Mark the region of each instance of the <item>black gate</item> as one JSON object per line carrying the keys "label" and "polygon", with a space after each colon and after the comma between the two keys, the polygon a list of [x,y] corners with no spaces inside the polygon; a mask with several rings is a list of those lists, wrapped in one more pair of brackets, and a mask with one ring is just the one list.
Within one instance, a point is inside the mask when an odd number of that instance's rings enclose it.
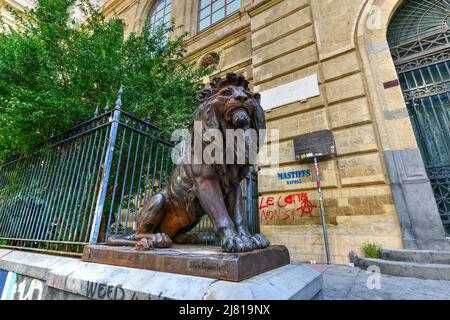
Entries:
{"label": "black gate", "polygon": [[388,38],[392,54],[413,128],[434,193],[437,204],[446,232],[450,235],[450,36],[449,32],[450,18],[449,14],[450,4],[449,0],[410,0],[402,7],[394,18],[388,32]]}

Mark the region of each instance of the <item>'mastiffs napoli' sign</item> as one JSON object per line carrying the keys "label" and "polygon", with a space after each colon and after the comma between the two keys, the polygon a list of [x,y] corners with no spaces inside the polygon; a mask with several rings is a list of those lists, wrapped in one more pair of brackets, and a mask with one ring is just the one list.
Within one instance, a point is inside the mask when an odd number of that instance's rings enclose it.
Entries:
{"label": "'mastiffs napoli' sign", "polygon": [[324,157],[336,156],[336,148],[333,134],[331,130],[324,130],[298,136],[294,138],[294,146],[295,156],[296,160],[304,160],[311,159],[315,157],[319,158]]}
{"label": "'mastiffs napoli' sign", "polygon": [[294,171],[282,172],[277,173],[278,180],[282,181],[286,181],[287,184],[299,184],[303,182],[302,178],[311,176],[311,172],[308,168],[308,170],[298,170]]}

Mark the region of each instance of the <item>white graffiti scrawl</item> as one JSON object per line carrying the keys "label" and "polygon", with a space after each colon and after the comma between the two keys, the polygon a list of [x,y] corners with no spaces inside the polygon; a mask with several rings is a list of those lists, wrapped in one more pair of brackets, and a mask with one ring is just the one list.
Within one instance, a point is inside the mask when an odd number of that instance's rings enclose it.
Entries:
{"label": "white graffiti scrawl", "polygon": [[26,277],[22,276],[10,271],[0,270],[0,294],[1,300],[41,300],[43,295],[44,288],[44,284],[41,280]]}

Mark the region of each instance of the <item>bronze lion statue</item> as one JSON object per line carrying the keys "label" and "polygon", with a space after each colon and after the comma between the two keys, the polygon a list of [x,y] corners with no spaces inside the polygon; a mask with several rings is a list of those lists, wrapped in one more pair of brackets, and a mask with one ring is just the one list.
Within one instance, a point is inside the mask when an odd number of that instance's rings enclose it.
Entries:
{"label": "bronze lion statue", "polygon": [[[232,164],[226,162],[206,164],[205,162],[195,164],[190,161],[183,161],[174,169],[166,186],[145,204],[139,215],[136,234],[128,236],[110,236],[107,241],[108,245],[124,246],[135,246],[137,250],[147,250],[151,248],[166,248],[171,246],[173,242],[183,244],[194,244],[202,242],[199,236],[186,233],[197,225],[203,215],[207,214],[212,222],[214,230],[221,239],[223,251],[236,253],[269,247],[269,241],[261,234],[251,235],[248,229],[240,182],[247,175],[250,165],[247,151],[244,162],[238,163],[236,156]],[[203,132],[196,132],[195,126],[192,125],[192,135],[201,134],[209,129],[220,130],[225,138],[227,129],[247,131],[252,128],[258,132],[266,127],[264,112],[260,104],[260,96],[249,91],[248,82],[244,77],[229,72],[226,77],[214,79],[207,88],[198,93],[200,104],[194,115],[192,124],[197,121],[201,122]],[[257,151],[263,143],[263,135],[257,134]],[[227,152],[236,152],[236,148],[227,148],[223,153],[224,159]],[[194,156],[194,143],[191,141],[190,155]],[[249,143],[249,139],[245,139],[245,144]],[[203,141],[201,148],[206,147]]]}

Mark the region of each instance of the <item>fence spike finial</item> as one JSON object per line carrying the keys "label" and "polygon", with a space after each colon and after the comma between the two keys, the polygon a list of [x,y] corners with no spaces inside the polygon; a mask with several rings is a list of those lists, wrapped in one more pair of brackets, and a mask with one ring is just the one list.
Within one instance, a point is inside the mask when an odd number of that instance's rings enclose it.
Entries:
{"label": "fence spike finial", "polygon": [[96,108],[94,114],[95,117],[99,115],[99,105],[97,102]]}
{"label": "fence spike finial", "polygon": [[152,122],[151,121],[150,112],[147,112],[147,115],[145,121],[148,123]]}
{"label": "fence spike finial", "polygon": [[104,109],[105,114],[106,113],[109,112],[110,108],[109,110],[109,102],[108,100]]}
{"label": "fence spike finial", "polygon": [[123,89],[123,85],[121,85],[119,90],[118,93],[118,98],[116,102],[116,108],[121,109],[122,105],[122,101]]}

